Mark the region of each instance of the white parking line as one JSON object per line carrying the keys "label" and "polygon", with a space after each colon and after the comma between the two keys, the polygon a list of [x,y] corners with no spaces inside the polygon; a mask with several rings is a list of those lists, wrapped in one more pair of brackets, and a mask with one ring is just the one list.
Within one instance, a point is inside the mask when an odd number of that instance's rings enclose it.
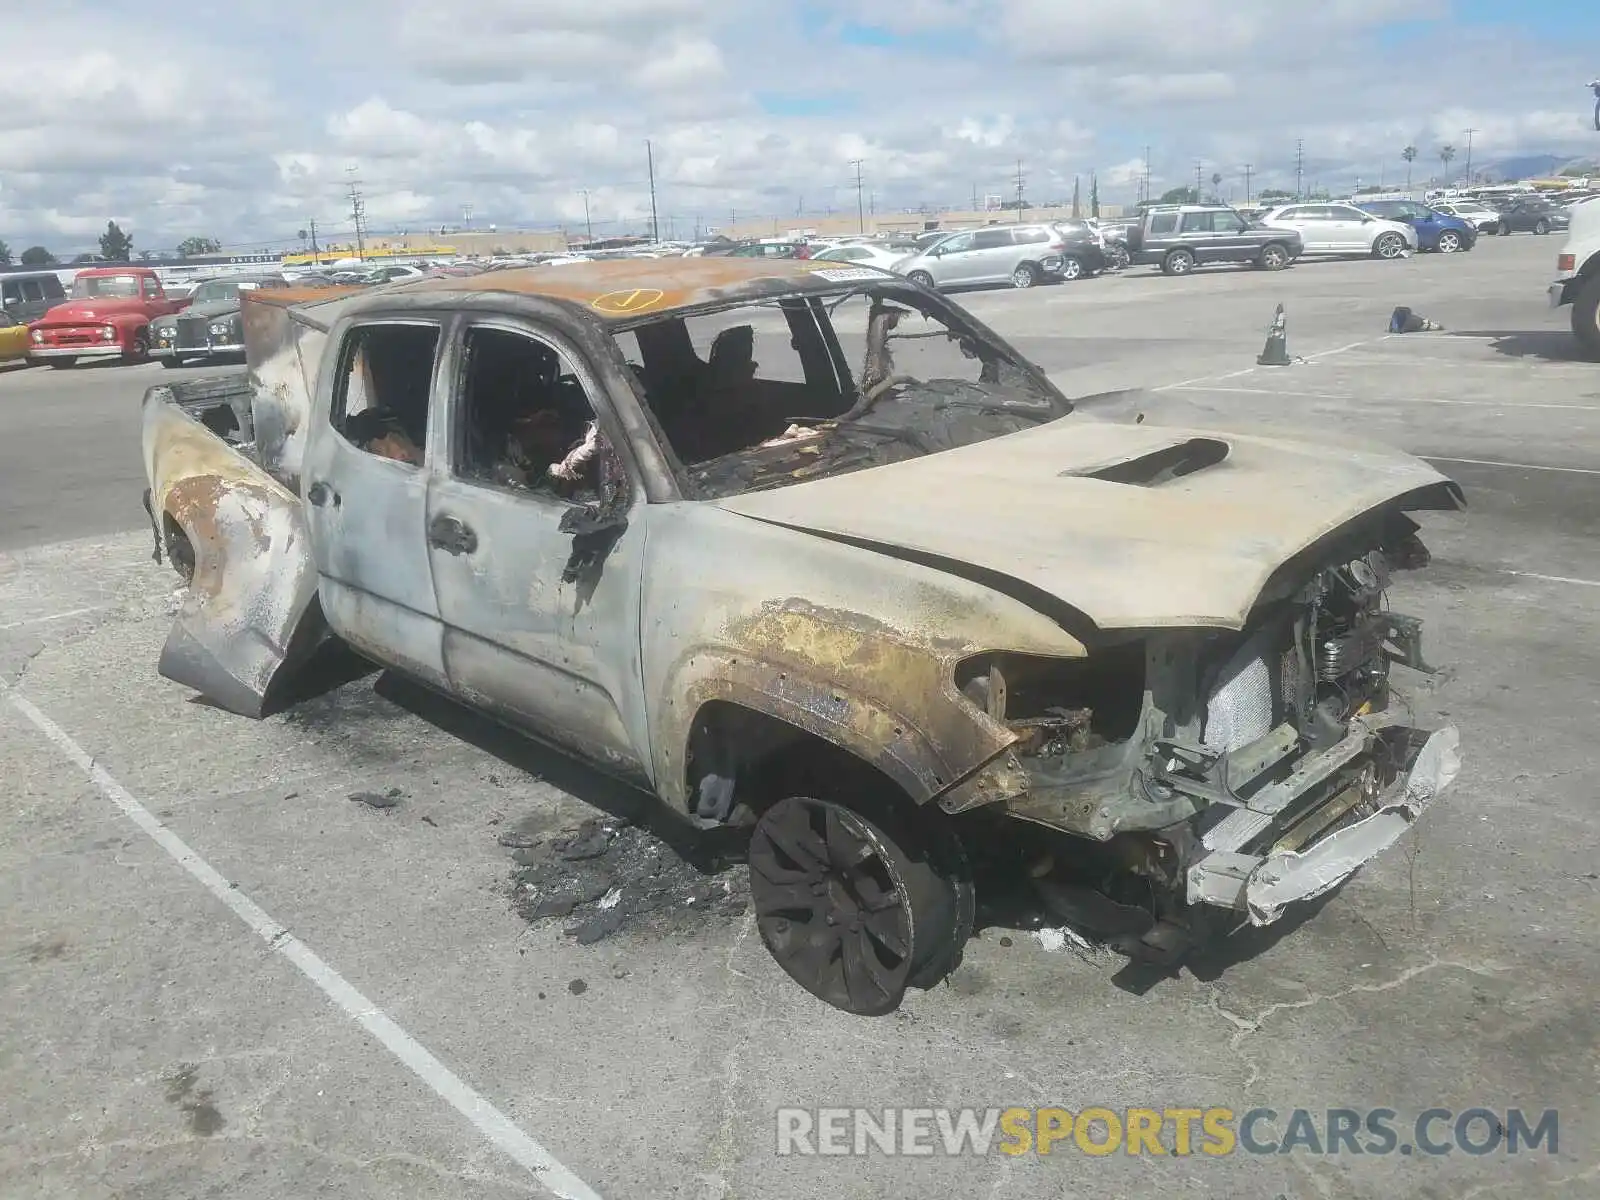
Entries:
{"label": "white parking line", "polygon": [[[1220,381],[1236,378],[1254,373],[1261,368],[1253,366],[1227,373],[1203,375],[1152,388],[1151,392],[1163,392],[1187,389],[1214,380]],[[1313,353],[1299,358],[1303,362],[1310,362],[1346,353],[1359,347],[1387,340],[1388,334],[1383,337],[1359,341]]]}
{"label": "white parking line", "polygon": [[1563,467],[1490,460],[1483,460],[1463,458],[1455,458],[1433,455],[1418,455],[1426,461],[1435,462],[1445,462],[1505,468],[1591,475],[1600,475],[1600,469]]}
{"label": "white parking line", "polygon": [[107,611],[116,606],[108,605],[100,605],[75,609],[3,624],[0,624],[0,632],[41,624]]}
{"label": "white parking line", "polygon": [[1532,572],[1504,569],[1502,573],[1513,576],[1563,584],[1594,587],[1600,587],[1600,581],[1556,576]]}
{"label": "white parking line", "polygon": [[483,1137],[528,1171],[545,1191],[564,1200],[599,1200],[598,1194],[575,1176],[538,1143],[438,1059],[307,946],[237,889],[160,821],[47,715],[5,683],[0,681],[0,694],[83,772],[111,802],[192,877],[289,962],[428,1087],[465,1117]]}
{"label": "white parking line", "polygon": [[1201,384],[1191,384],[1168,389],[1173,390],[1251,395],[1276,396],[1369,402],[1374,404],[1403,403],[1470,406],[1509,409],[1513,408],[1600,411],[1600,405],[1529,403],[1509,403],[1497,400],[1475,400],[1396,396],[1387,395],[1370,399],[1346,393],[1312,392],[1261,388],[1223,387]]}

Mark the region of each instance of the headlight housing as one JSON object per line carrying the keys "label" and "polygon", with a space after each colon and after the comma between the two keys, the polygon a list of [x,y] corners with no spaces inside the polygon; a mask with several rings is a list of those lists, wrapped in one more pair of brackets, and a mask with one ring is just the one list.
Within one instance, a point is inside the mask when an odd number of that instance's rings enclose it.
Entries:
{"label": "headlight housing", "polygon": [[31,334],[32,341],[37,344],[42,344],[44,341],[44,333],[40,330],[33,330]]}
{"label": "headlight housing", "polygon": [[100,334],[102,340],[108,342],[116,340],[116,329],[110,325],[102,327]]}
{"label": "headlight housing", "polygon": [[231,326],[226,322],[215,322],[210,325],[209,332],[214,336],[225,336],[229,334]]}

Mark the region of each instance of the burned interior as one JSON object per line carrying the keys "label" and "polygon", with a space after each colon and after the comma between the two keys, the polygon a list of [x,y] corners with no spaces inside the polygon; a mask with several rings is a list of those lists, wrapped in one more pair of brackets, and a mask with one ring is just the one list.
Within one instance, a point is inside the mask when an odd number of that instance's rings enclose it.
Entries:
{"label": "burned interior", "polygon": [[827,297],[801,296],[674,315],[620,330],[616,335],[646,405],[681,464],[691,494],[711,499],[899,461],[1002,435],[1064,416],[1071,407],[1000,343],[904,284],[886,280]]}

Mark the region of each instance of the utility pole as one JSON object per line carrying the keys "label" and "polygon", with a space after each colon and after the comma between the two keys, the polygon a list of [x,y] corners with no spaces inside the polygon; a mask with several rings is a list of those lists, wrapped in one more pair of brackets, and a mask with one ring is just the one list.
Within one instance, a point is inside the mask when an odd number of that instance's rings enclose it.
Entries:
{"label": "utility pole", "polygon": [[311,218],[308,223],[311,249],[314,263],[318,261],[318,257],[317,224],[315,218]]}
{"label": "utility pole", "polygon": [[651,205],[651,239],[653,243],[659,241],[656,193],[653,166],[653,148],[651,143],[648,139],[646,143]]}
{"label": "utility pole", "polygon": [[1145,148],[1144,161],[1144,167],[1141,190],[1142,193],[1140,199],[1147,202],[1150,198],[1151,166],[1151,148],[1148,144]]}
{"label": "utility pole", "polygon": [[1246,195],[1245,200],[1247,208],[1251,203],[1251,184],[1253,168],[1253,164],[1245,163],[1244,169],[1246,188]]}
{"label": "utility pole", "polygon": [[1472,183],[1472,177],[1471,170],[1473,137],[1477,130],[1469,127],[1464,132],[1467,140],[1466,145],[1466,158],[1464,172],[1466,185],[1470,187]]}
{"label": "utility pole", "polygon": [[1296,164],[1296,177],[1297,181],[1296,194],[1297,201],[1303,199],[1303,178],[1304,170],[1303,139],[1297,139]]}
{"label": "utility pole", "polygon": [[971,211],[975,212],[978,211],[978,189],[975,181],[972,186],[971,195]]}
{"label": "utility pole", "polygon": [[473,207],[470,203],[463,206],[462,210],[463,226],[464,229],[470,231],[473,212]]}
{"label": "utility pole", "polygon": [[1197,204],[1202,202],[1202,190],[1203,186],[1202,177],[1202,160],[1197,158],[1195,161],[1195,177],[1196,181],[1195,190],[1195,201]]}
{"label": "utility pole", "polygon": [[1023,160],[1019,159],[1017,163],[1016,185],[1017,197],[1017,209],[1016,222],[1020,224],[1023,205],[1024,185]]}
{"label": "utility pole", "polygon": [[858,205],[858,233],[864,234],[863,183],[862,174],[863,159],[850,160],[855,169],[855,181]]}
{"label": "utility pole", "polygon": [[583,198],[587,241],[593,243],[593,236],[592,225],[589,201],[589,189],[582,189],[581,194]]}
{"label": "utility pole", "polygon": [[349,195],[351,206],[351,214],[357,243],[358,259],[364,261],[365,208],[360,186],[360,181],[354,174],[356,168],[352,166],[346,169],[351,173],[349,185]]}

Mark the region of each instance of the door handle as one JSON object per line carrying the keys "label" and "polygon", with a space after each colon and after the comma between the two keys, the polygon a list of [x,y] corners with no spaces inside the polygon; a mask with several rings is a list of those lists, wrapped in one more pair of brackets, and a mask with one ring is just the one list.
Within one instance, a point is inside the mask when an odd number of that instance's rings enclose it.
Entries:
{"label": "door handle", "polygon": [[331,504],[336,507],[340,506],[341,498],[329,485],[321,481],[311,483],[307,493],[307,498],[312,505],[322,507]]}
{"label": "door handle", "polygon": [[446,516],[436,517],[429,527],[428,534],[429,545],[455,555],[474,553],[478,546],[478,539],[474,531],[457,518]]}

